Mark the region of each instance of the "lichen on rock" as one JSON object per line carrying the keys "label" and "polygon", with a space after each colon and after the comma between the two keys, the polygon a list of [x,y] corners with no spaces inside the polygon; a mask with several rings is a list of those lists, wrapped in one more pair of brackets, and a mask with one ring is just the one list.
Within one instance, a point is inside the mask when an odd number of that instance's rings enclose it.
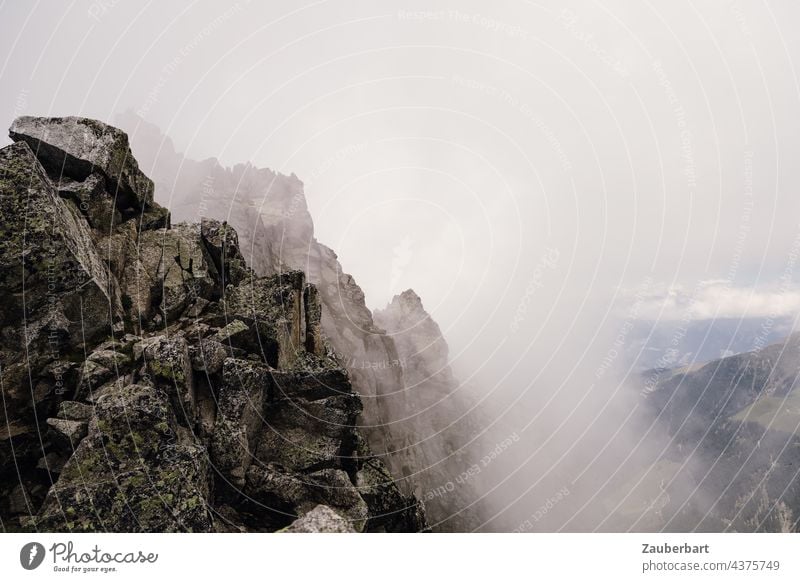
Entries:
{"label": "lichen on rock", "polygon": [[[365,458],[371,456],[356,425],[362,405],[346,373],[326,349],[319,295],[300,270],[257,278],[243,260],[236,231],[225,223],[171,224],[170,213],[153,202],[152,182],[140,171],[123,132],[96,121],[79,118],[19,118],[10,132],[16,143],[0,150],[0,203],[4,218],[0,243],[0,297],[4,302],[0,354],[4,408],[0,422],[0,523],[4,530],[91,532],[330,531],[417,531],[425,528],[418,503],[402,495],[394,482],[364,486]],[[379,512],[406,517],[384,521]]]}

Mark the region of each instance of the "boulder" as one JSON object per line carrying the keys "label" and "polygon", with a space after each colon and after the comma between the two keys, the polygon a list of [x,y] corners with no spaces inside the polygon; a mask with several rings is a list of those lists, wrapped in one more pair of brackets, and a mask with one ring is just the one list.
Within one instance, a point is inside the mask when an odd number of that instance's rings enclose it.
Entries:
{"label": "boulder", "polygon": [[296,520],[289,526],[279,531],[282,533],[355,533],[355,530],[347,519],[344,518],[331,508],[325,505],[317,505],[313,509],[306,513]]}
{"label": "boulder", "polygon": [[230,284],[236,285],[246,278],[249,273],[243,256],[240,251],[237,232],[226,223],[204,218],[201,222],[201,237],[213,261],[220,278],[220,283],[223,289]]}
{"label": "boulder", "polygon": [[120,291],[120,296],[123,309],[128,320],[135,321],[148,318],[152,300],[151,293],[153,283],[145,274],[140,262],[137,241],[138,233],[135,221],[128,221],[117,225],[103,236],[97,236],[96,247],[110,273],[117,281]]}
{"label": "boulder", "polygon": [[261,461],[276,463],[292,471],[302,472],[321,467],[337,467],[341,445],[341,441],[323,434],[315,434],[300,426],[273,425],[268,421],[266,426],[258,443],[256,454]]}
{"label": "boulder", "polygon": [[134,384],[115,388],[97,401],[96,416],[89,424],[89,433],[63,468],[59,479],[50,490],[33,524],[40,530],[80,532],[155,532],[212,531],[213,522],[208,506],[211,488],[210,468],[202,446],[194,440],[190,433],[179,428],[168,399],[158,390],[149,386]]}
{"label": "boulder", "polygon": [[363,531],[368,518],[368,508],[345,472],[337,469],[325,469],[304,475],[291,472],[279,465],[254,463],[247,470],[245,492],[251,504],[248,510],[258,518],[275,523],[283,520],[286,526],[298,515],[308,512],[317,504],[323,504],[329,506],[345,517],[356,531]]}
{"label": "boulder", "polygon": [[74,449],[87,434],[88,426],[88,421],[72,420],[68,420],[56,418],[48,418],[47,423],[58,441],[67,448]]}
{"label": "boulder", "polygon": [[155,230],[163,228],[167,229],[171,229],[171,214],[168,209],[154,203],[146,205],[142,212],[137,215],[138,221],[137,227],[142,231]]}
{"label": "boulder", "polygon": [[312,485],[312,497],[340,512],[351,524],[354,529],[359,532],[364,531],[369,515],[369,510],[366,504],[352,483],[348,475],[344,471],[336,469],[323,469],[323,470],[309,474],[308,478]]}
{"label": "boulder", "polygon": [[0,423],[5,430],[0,433],[0,474],[16,456],[37,445],[41,454],[38,433],[45,430],[44,420],[55,414],[55,409],[67,392],[74,390],[74,364],[69,361],[82,354],[84,343],[90,347],[107,334],[122,312],[118,289],[94,246],[91,230],[80,213],[59,196],[43,168],[26,143],[18,143],[0,149],[0,301],[0,373],[2,377],[3,402]]}
{"label": "boulder", "polygon": [[85,181],[95,170],[105,178],[107,191],[117,199],[117,207],[124,211],[129,208],[140,209],[153,204],[154,185],[152,181],[142,173],[130,149],[127,136],[123,131],[95,120],[77,117],[35,117],[25,116],[15,119],[8,134],[14,142],[25,141],[35,153],[51,176],[66,176],[78,181]]}
{"label": "boulder", "polygon": [[[169,230],[161,229],[144,232],[139,236],[137,251],[141,269],[135,278],[138,286],[148,287],[151,304],[160,297],[159,307],[165,322],[175,321],[198,297],[206,299],[212,298],[218,291],[216,267],[209,260],[200,239],[199,228],[195,225],[179,224]],[[128,295],[133,293],[128,282]]]}
{"label": "boulder", "polygon": [[228,352],[223,344],[213,339],[208,338],[200,340],[189,347],[189,351],[193,370],[210,374],[215,374],[221,370],[225,359],[228,357]]}
{"label": "boulder", "polygon": [[226,292],[224,300],[224,308],[229,317],[238,318],[257,330],[259,343],[265,360],[276,368],[283,369],[293,369],[301,354],[305,353],[306,334],[304,298],[303,290],[305,283],[304,274],[300,271],[293,271],[274,276],[247,280]]}
{"label": "boulder", "polygon": [[121,302],[116,284],[94,246],[91,230],[79,213],[59,197],[41,165],[24,142],[0,149],[0,213],[3,217],[0,233],[0,295],[4,308],[0,314],[0,324],[4,328],[24,325],[28,330],[18,337],[33,347],[39,342],[53,346],[53,340],[67,348],[93,340],[101,333],[107,332],[113,319],[121,315]]}
{"label": "boulder", "polygon": [[122,221],[122,215],[114,203],[113,197],[105,191],[105,180],[98,172],[90,174],[84,181],[78,181],[63,175],[54,179],[57,190],[61,197],[71,201],[86,218],[91,227],[101,232],[108,232]]}
{"label": "boulder", "polygon": [[166,336],[157,335],[144,338],[133,344],[133,361],[138,362],[144,358],[145,351],[150,347],[162,341]]}
{"label": "boulder", "polygon": [[182,315],[182,317],[195,319],[201,316],[204,310],[208,307],[210,303],[207,299],[200,297],[195,299],[193,304],[189,306],[186,310]]}
{"label": "boulder", "polygon": [[258,336],[252,328],[239,319],[235,319],[216,332],[211,339],[216,342],[236,348],[247,349],[254,351],[258,351]]}
{"label": "boulder", "polygon": [[196,420],[196,401],[192,367],[189,352],[189,347],[185,338],[178,336],[174,337],[158,336],[157,340],[152,341],[144,350],[143,355],[147,372],[152,382],[169,396],[174,410],[180,423],[185,426],[194,427]]}
{"label": "boulder", "polygon": [[311,510],[319,502],[312,494],[312,485],[307,477],[292,472],[279,465],[271,464],[254,463],[247,469],[245,486],[243,490],[245,503],[241,505],[247,515],[253,516],[247,525],[252,527],[256,524],[273,531],[290,525],[302,512]]}
{"label": "boulder", "polygon": [[263,429],[260,436],[256,455],[261,462],[279,464],[291,470],[303,473],[324,468],[344,468],[345,457],[343,451],[349,443],[354,441],[356,419],[361,409],[360,400],[354,395],[331,397],[317,401],[291,400],[283,399],[268,406],[264,412]]}
{"label": "boulder", "polygon": [[76,397],[83,400],[92,398],[92,392],[113,378],[118,378],[123,367],[130,363],[130,358],[126,353],[108,349],[98,349],[89,354],[81,367]]}
{"label": "boulder", "polygon": [[59,404],[57,417],[63,419],[77,421],[89,421],[93,414],[93,406],[79,402],[73,401],[64,401]]}

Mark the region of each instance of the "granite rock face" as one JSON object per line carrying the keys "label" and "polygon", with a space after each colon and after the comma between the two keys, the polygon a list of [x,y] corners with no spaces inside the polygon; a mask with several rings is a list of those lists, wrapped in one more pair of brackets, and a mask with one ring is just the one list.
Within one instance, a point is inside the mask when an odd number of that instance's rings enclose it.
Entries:
{"label": "granite rock face", "polygon": [[24,141],[29,145],[45,168],[53,175],[83,182],[96,173],[105,179],[107,191],[116,199],[117,206],[123,210],[130,208],[141,210],[153,204],[154,184],[140,169],[130,150],[127,136],[123,131],[94,120],[78,117],[48,118],[23,116],[16,119],[9,130],[10,137],[16,142]]}
{"label": "granite rock face", "polygon": [[[451,476],[467,471],[479,458],[473,458],[474,441],[486,423],[451,373],[447,361],[447,346],[436,325],[419,305],[420,311],[436,329],[439,340],[421,352],[410,349],[419,338],[405,338],[403,323],[393,321],[395,312],[390,309],[379,323],[366,305],[364,293],[352,276],[344,272],[335,252],[316,240],[301,180],[293,174],[288,176],[244,163],[227,169],[214,160],[194,161],[181,156],[156,127],[131,114],[120,117],[120,124],[131,127],[134,148],[158,184],[170,185],[170,210],[182,220],[197,220],[203,217],[226,217],[239,233],[238,247],[257,275],[281,274],[297,269],[304,271],[320,301],[306,301],[309,306],[320,305],[319,313],[306,313],[306,348],[317,352],[321,335],[347,371],[355,389],[363,398],[363,410],[358,420],[373,451],[380,456],[403,491],[421,498],[447,484]],[[443,496],[427,496],[426,511],[435,530],[464,531],[478,527],[485,518],[473,481],[459,485],[459,491]]]}
{"label": "granite rock face", "polygon": [[235,229],[215,220],[171,225],[170,213],[153,201],[153,185],[130,154],[127,136],[116,128],[82,118],[20,118],[12,125],[11,136],[17,143],[0,150],[0,201],[3,217],[0,250],[0,297],[4,300],[0,360],[4,404],[0,436],[0,529],[7,531],[223,532],[234,531],[421,531],[427,527],[419,502],[388,479],[379,494],[363,473],[378,464],[355,424],[362,407],[346,373],[330,351],[322,330],[320,297],[301,270],[260,278],[247,267]]}
{"label": "granite rock face", "polygon": [[158,389],[144,384],[114,385],[96,400],[88,432],[64,466],[37,514],[30,522],[40,531],[138,531],[149,532],[210,531],[213,526],[211,507],[211,465],[202,445],[188,432],[180,429],[168,397]]}
{"label": "granite rock face", "polygon": [[7,495],[20,486],[18,497],[25,501],[15,505],[27,509],[40,500],[46,487],[33,478],[38,460],[45,456],[39,437],[43,433],[62,443],[62,435],[44,422],[55,413],[60,402],[71,397],[81,369],[73,355],[81,352],[84,342],[97,342],[122,322],[123,314],[119,289],[94,244],[91,228],[71,203],[61,198],[44,169],[26,143],[17,143],[0,150],[0,212],[2,216],[0,243],[0,367],[2,371],[3,406],[0,415],[0,465],[7,471],[14,471],[15,457],[19,459],[19,476],[8,483],[1,491]]}

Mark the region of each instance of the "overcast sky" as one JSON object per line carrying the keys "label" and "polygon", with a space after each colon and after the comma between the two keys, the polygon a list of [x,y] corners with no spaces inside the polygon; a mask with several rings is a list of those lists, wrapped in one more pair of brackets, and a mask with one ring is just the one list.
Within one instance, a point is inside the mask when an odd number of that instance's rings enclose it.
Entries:
{"label": "overcast sky", "polygon": [[7,126],[16,115],[82,115],[109,121],[128,108],[160,126],[190,158],[217,157],[223,164],[251,161],[303,179],[319,240],[337,250],[344,266],[364,287],[370,307],[382,306],[394,294],[413,286],[445,330],[457,365],[495,382],[528,383],[533,376],[563,379],[581,361],[592,370],[607,351],[630,297],[647,296],[642,316],[679,318],[684,312],[675,296],[698,296],[704,308],[692,310],[692,317],[793,314],[800,305],[794,270],[800,232],[800,94],[795,64],[800,40],[796,33],[799,7],[795,1],[583,2],[427,2],[344,1],[239,3],[224,7],[212,2],[137,2],[98,0],[66,3],[4,2],[0,7],[0,117]]}

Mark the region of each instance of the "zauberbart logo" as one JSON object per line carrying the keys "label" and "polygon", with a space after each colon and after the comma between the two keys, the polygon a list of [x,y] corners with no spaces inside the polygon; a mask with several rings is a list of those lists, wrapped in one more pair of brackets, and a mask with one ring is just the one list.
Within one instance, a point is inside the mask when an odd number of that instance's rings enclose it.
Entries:
{"label": "zauberbart logo", "polygon": [[33,570],[40,566],[45,557],[45,549],[42,544],[35,542],[30,542],[23,546],[20,552],[20,562],[23,568],[27,570]]}

